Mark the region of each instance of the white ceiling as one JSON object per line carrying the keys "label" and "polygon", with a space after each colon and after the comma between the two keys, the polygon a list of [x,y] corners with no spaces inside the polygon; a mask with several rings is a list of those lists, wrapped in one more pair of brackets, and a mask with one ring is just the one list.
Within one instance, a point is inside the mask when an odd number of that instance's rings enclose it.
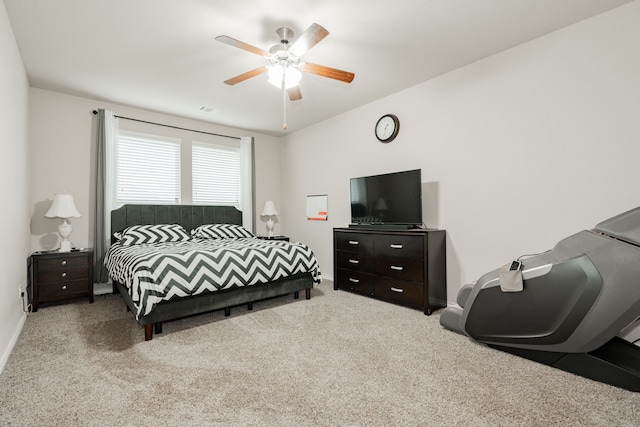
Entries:
{"label": "white ceiling", "polygon": [[[349,84],[305,73],[301,82],[302,100],[286,103],[288,132],[305,127],[412,86],[472,62],[632,1],[630,0],[218,0],[5,0],[5,5],[31,86],[217,123],[273,135],[283,135],[283,97],[280,91],[266,82],[266,73],[233,86],[223,84],[224,80],[266,64],[260,56],[214,41],[215,36],[224,34],[265,50],[277,43],[276,27],[289,26],[298,37],[314,21],[325,27],[330,34],[304,56],[302,60],[354,72],[355,80]],[[211,114],[198,111],[201,106],[213,108]]]}

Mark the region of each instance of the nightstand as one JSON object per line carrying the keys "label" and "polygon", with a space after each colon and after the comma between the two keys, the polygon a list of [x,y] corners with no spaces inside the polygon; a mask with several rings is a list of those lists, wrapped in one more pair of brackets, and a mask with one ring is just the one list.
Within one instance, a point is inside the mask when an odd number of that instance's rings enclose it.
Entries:
{"label": "nightstand", "polygon": [[81,297],[89,297],[89,303],[93,303],[93,251],[88,249],[69,252],[36,252],[31,255],[30,260],[31,299],[32,311],[37,312],[40,303],[56,301]]}
{"label": "nightstand", "polygon": [[258,236],[259,239],[266,240],[270,240],[285,241],[289,242],[290,241],[289,237],[285,236]]}

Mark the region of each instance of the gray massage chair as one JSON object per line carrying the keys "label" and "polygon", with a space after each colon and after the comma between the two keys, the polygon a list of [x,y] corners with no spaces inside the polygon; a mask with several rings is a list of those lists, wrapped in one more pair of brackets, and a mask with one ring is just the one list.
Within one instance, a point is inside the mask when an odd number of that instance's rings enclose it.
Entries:
{"label": "gray massage chair", "polygon": [[521,274],[521,290],[517,291],[501,286],[501,268],[486,274],[475,283],[462,287],[457,297],[458,306],[448,307],[441,313],[440,322],[445,328],[464,334],[491,347],[612,385],[634,391],[640,391],[640,346],[640,292],[640,207],[599,223],[593,230],[583,231],[562,240],[550,251],[524,259],[518,269]]}

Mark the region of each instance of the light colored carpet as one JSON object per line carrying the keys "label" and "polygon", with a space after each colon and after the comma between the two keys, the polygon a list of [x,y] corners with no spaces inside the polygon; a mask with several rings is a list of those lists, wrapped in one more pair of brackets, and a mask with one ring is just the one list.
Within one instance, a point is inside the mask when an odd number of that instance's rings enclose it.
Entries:
{"label": "light colored carpet", "polygon": [[333,289],[331,282],[325,281],[313,291],[311,301],[286,296],[254,304],[253,312],[238,306],[227,319],[221,311],[163,324],[165,332],[144,343],[143,332],[117,295],[101,295],[91,306],[84,299],[57,306],[45,306],[28,318],[20,338],[0,378],[0,425],[79,425],[346,426],[400,426],[441,425],[502,426],[596,425],[636,426],[640,424],[640,394],[618,389],[488,348],[439,326],[439,313],[429,316],[413,310]]}

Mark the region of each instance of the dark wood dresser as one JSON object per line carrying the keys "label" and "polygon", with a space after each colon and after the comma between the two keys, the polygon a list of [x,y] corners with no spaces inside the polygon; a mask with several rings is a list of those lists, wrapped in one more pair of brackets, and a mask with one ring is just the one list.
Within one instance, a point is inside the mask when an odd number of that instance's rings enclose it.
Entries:
{"label": "dark wood dresser", "polygon": [[31,302],[33,312],[37,311],[40,303],[56,301],[81,297],[88,297],[91,304],[94,300],[93,293],[93,251],[88,249],[70,252],[36,252],[31,255],[30,260]]}
{"label": "dark wood dresser", "polygon": [[334,289],[340,289],[423,310],[429,316],[433,311],[447,306],[446,279],[446,251],[444,230],[363,230],[352,228],[334,228]]}

